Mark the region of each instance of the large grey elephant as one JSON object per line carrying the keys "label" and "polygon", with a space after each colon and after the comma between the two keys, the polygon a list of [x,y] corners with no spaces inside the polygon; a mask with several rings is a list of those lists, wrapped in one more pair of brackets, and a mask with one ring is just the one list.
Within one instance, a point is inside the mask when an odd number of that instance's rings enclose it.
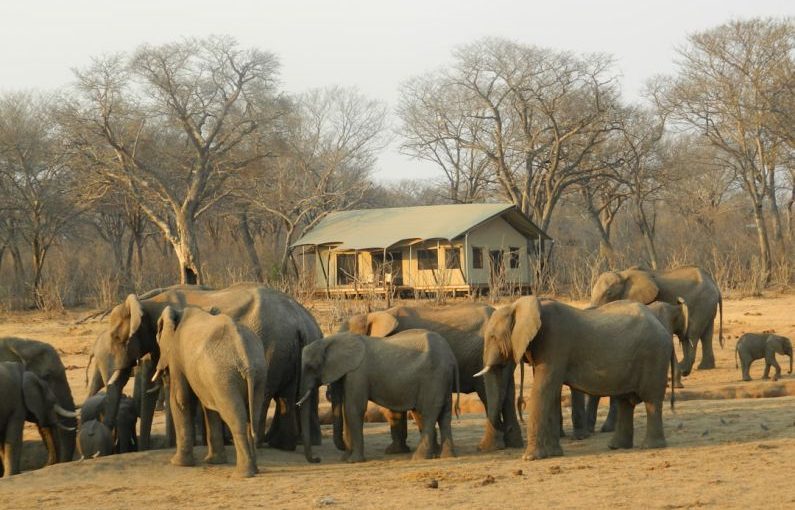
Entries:
{"label": "large grey elephant", "polygon": [[[542,300],[530,295],[495,311],[485,329],[484,368],[478,375],[499,379],[502,371],[525,358],[533,365],[534,379],[529,410],[527,448],[524,458],[530,460],[562,455],[559,436],[561,387],[564,383],[576,390],[590,394],[616,397],[618,410],[617,425],[609,446],[613,448],[633,448],[633,413],[636,403],[645,402],[647,419],[644,447],[657,448],[666,446],[662,423],[662,404],[666,390],[669,365],[673,362],[671,336],[646,307],[638,303],[619,301],[596,309],[582,310],[551,300]],[[497,416],[489,415],[489,420],[496,421]],[[488,393],[488,399],[499,397]],[[495,385],[487,385],[487,392]]]}
{"label": "large grey elephant", "polygon": [[47,448],[51,460],[55,450],[55,428],[66,427],[60,422],[59,415],[73,419],[75,414],[60,407],[47,382],[32,372],[26,370],[24,363],[3,361],[0,365],[0,387],[2,394],[0,401],[0,457],[2,457],[2,476],[7,477],[19,473],[22,450],[24,422],[30,421],[36,424]]}
{"label": "large grey elephant", "polygon": [[[134,400],[126,395],[122,395],[119,405],[115,427],[111,432],[113,437],[112,448],[113,453],[125,453],[138,450],[138,437],[136,431],[136,424],[138,420],[138,408]],[[80,419],[79,435],[84,423],[91,421],[102,421],[104,418],[107,396],[106,392],[100,392],[89,397],[82,403],[79,411]]]}
{"label": "large grey elephant", "polygon": [[680,366],[682,375],[688,376],[695,361],[696,342],[702,341],[702,358],[698,368],[703,369],[715,368],[715,363],[712,339],[716,314],[720,308],[719,343],[723,346],[723,329],[722,298],[720,290],[710,274],[697,266],[683,266],[666,271],[650,271],[634,268],[618,272],[611,271],[603,273],[598,277],[591,294],[591,306],[597,306],[616,300],[627,299],[647,304],[657,301],[662,301],[675,305],[679,297],[684,299],[689,308],[688,342],[684,346],[684,359]]}
{"label": "large grey elephant", "polygon": [[[505,372],[505,378],[499,382],[501,400],[487,401],[484,380],[472,377],[483,365],[483,338],[485,326],[494,311],[493,307],[483,304],[461,304],[445,307],[419,307],[397,306],[386,310],[353,316],[342,324],[340,331],[376,337],[385,337],[410,329],[424,329],[438,333],[447,341],[459,365],[461,393],[476,392],[485,406],[489,407],[501,417],[496,431],[491,422],[486,421],[484,433],[479,445],[480,451],[488,451],[496,449],[501,439],[508,448],[520,448],[524,445],[515,407],[515,383],[512,373]],[[406,424],[405,413],[389,420],[393,442],[387,449],[387,453],[397,453],[409,451],[406,441]]]}
{"label": "large grey elephant", "polygon": [[[268,370],[265,410],[273,399],[277,408],[274,419],[265,439],[272,447],[293,451],[300,436],[295,406],[299,385],[301,348],[322,337],[322,332],[309,312],[295,300],[281,292],[251,283],[242,283],[220,290],[188,286],[176,286],[152,291],[141,297],[131,294],[125,301],[114,308],[110,315],[110,330],[114,371],[108,384],[108,410],[105,423],[112,427],[122,389],[128,380],[134,365],[148,354],[156,365],[160,354],[156,339],[157,320],[165,307],[170,305],[176,312],[189,305],[216,309],[252,331],[261,341],[264,348]],[[147,449],[144,425],[151,422],[151,414],[154,410],[157,394],[143,390],[142,397],[146,403],[141,406],[148,414],[141,413],[141,449]],[[320,429],[317,417],[317,391],[312,398],[312,438],[317,445],[320,441]],[[148,380],[153,373],[144,373]]]}
{"label": "large grey elephant", "polygon": [[171,410],[174,416],[177,450],[170,463],[180,466],[194,466],[193,450],[194,424],[192,411],[199,402],[203,408],[207,432],[208,451],[205,461],[214,464],[226,462],[221,419],[230,428],[236,452],[237,474],[246,477],[254,476],[258,472],[256,464],[256,438],[258,426],[261,422],[267,379],[266,356],[262,343],[255,334],[226,315],[209,313],[197,307],[187,306],[180,311],[168,306],[163,310],[157,326],[157,339],[160,351],[155,377],[167,370]]}
{"label": "large grey elephant", "polygon": [[[657,319],[666,329],[671,337],[676,335],[683,346],[690,341],[687,336],[688,324],[688,306],[680,297],[676,306],[659,300],[647,305]],[[598,405],[600,396],[589,396],[586,413],[589,432],[594,432]],[[617,409],[616,402],[611,397],[609,412],[600,432],[614,432]],[[681,372],[676,362],[674,350],[672,364],[672,383],[675,388],[683,388],[681,381]]]}
{"label": "large grey elephant", "polygon": [[761,359],[766,360],[762,379],[768,379],[771,366],[776,369],[772,379],[776,381],[781,375],[781,368],[775,358],[775,354],[787,355],[790,359],[789,364],[789,373],[793,372],[793,351],[792,344],[789,338],[780,335],[767,333],[745,333],[739,339],[735,348],[735,354],[736,368],[738,368],[737,359],[739,357],[743,380],[750,381],[750,365],[754,360]]}
{"label": "large grey elephant", "polygon": [[[10,337],[0,338],[0,361],[23,362],[26,370],[35,374],[46,383],[60,408],[70,413],[75,412],[75,405],[70,387],[67,380],[65,368],[56,350],[51,345],[40,341]],[[67,462],[73,460],[76,442],[76,436],[75,432],[77,421],[74,417],[68,417],[62,420],[64,427],[56,430],[53,438],[55,447],[49,450],[47,465],[59,462]]]}
{"label": "large grey elephant", "polygon": [[[415,410],[421,423],[421,440],[413,456],[414,459],[432,458],[435,453],[436,435],[435,429],[438,422],[441,438],[441,457],[455,456],[451,429],[452,409],[452,392],[458,389],[458,369],[454,354],[445,340],[435,332],[417,329],[404,331],[387,338],[376,338],[354,334],[349,332],[336,334],[303,348],[302,363],[302,391],[304,395],[299,404],[309,397],[313,389],[319,385],[341,382],[341,404],[344,411],[344,430],[346,449],[343,459],[352,462],[364,462],[363,422],[368,400],[395,411]],[[313,455],[308,433],[304,432],[305,455],[309,462],[320,462]],[[304,431],[308,430],[309,410],[301,410]]]}

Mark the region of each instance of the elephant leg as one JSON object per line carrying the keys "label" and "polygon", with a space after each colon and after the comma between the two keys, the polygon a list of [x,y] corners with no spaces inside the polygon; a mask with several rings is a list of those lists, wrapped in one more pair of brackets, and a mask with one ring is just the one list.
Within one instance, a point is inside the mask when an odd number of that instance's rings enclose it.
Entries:
{"label": "elephant leg", "polygon": [[577,440],[583,440],[591,435],[588,433],[585,412],[585,395],[583,392],[571,389],[571,413],[573,429],[573,437]]}
{"label": "elephant leg", "polygon": [[503,402],[502,412],[504,429],[503,434],[504,443],[506,448],[520,448],[524,447],[524,443],[515,405],[516,400],[515,383],[513,376],[513,372],[509,370],[506,396]]}
{"label": "elephant leg", "polygon": [[414,415],[419,414],[421,417],[422,426],[420,427],[421,437],[417,447],[412,457],[412,460],[431,459],[435,456],[437,451],[436,440],[436,424],[439,418],[440,408],[425,408],[421,411],[414,410]]}
{"label": "elephant leg", "polygon": [[408,453],[410,450],[407,444],[407,418],[406,413],[393,411],[384,408],[382,411],[385,416],[390,427],[390,432],[392,440],[391,444],[385,449],[385,454],[391,454]]}
{"label": "elephant leg", "polygon": [[[319,404],[319,387],[315,387],[312,392],[310,403],[312,407],[311,408],[310,418],[311,436],[312,446],[320,446],[322,442],[322,437],[318,410]],[[300,425],[300,420],[298,422]]]}
{"label": "elephant leg", "polygon": [[52,429],[48,427],[42,427],[41,425],[37,425],[38,431],[46,448],[48,453],[47,462],[45,465],[49,466],[58,462],[58,448],[56,447],[55,440]]}
{"label": "elephant leg", "polygon": [[673,384],[675,388],[684,388],[681,378],[682,378],[682,374],[681,369],[678,363],[674,363],[673,370],[672,378]]}
{"label": "elephant leg", "polygon": [[224,436],[223,423],[220,416],[217,412],[203,408],[204,421],[207,439],[208,452],[203,461],[209,464],[225,464],[227,461],[226,452],[224,446]]}
{"label": "elephant leg", "polygon": [[449,458],[457,456],[453,441],[452,432],[452,396],[445,401],[445,405],[440,414],[438,421],[441,440],[441,445],[440,458]]}
{"label": "elephant leg", "polygon": [[194,422],[193,407],[186,382],[182,382],[172,379],[172,383],[169,406],[173,414],[176,445],[176,451],[174,455],[171,459],[171,464],[179,466],[192,466],[196,464],[193,455]]}
{"label": "elephant leg", "polygon": [[148,357],[141,360],[135,383],[137,390],[133,391],[139,394],[140,438],[140,450],[149,450],[151,447],[151,431],[153,418],[159,395],[159,392],[148,393],[149,387],[152,385],[151,378],[155,370],[154,363]]}
{"label": "elephant leg", "polygon": [[280,397],[275,400],[276,404],[276,408],[271,428],[268,433],[268,443],[270,447],[288,451],[295,451],[298,439],[298,427],[295,410],[295,400],[288,395],[295,395],[295,391],[289,389],[284,393],[289,397]]}
{"label": "elephant leg", "polygon": [[350,444],[350,452],[344,458],[345,461],[353,463],[359,462],[363,462],[365,459],[363,451],[364,440],[363,435],[363,425],[367,402],[366,398],[363,402],[353,396],[349,395],[350,391],[347,387],[345,389],[346,395],[344,399],[345,427],[349,436],[347,444]]}
{"label": "elephant leg", "polygon": [[3,477],[7,477],[19,473],[20,469],[23,439],[24,420],[21,416],[19,420],[12,420],[6,424],[5,438],[3,445],[2,465],[3,469]]}
{"label": "elephant leg", "polygon": [[270,430],[266,430],[267,426],[267,416],[270,405],[272,398],[267,396],[264,401],[262,412],[262,421],[257,426],[259,427],[258,440],[257,446],[260,447],[267,442],[267,436]]}
{"label": "elephant leg", "polygon": [[646,435],[642,447],[645,448],[664,448],[666,444],[663,428],[662,409],[662,401],[655,401],[653,402],[645,402],[647,420]]}
{"label": "elephant leg", "polygon": [[618,410],[618,399],[610,396],[609,403],[609,407],[608,414],[600,430],[603,433],[611,432],[615,431],[616,427],[617,418]]}
{"label": "elephant leg", "polygon": [[587,395],[586,400],[586,427],[589,433],[594,433],[597,416],[598,407],[601,397],[592,395]]}
{"label": "elephant leg", "polygon": [[748,381],[752,380],[750,376],[750,367],[753,360],[748,353],[741,351],[739,355],[743,381]]}
{"label": "elephant leg", "polygon": [[714,320],[711,320],[701,336],[702,356],[701,362],[698,366],[699,369],[713,369],[716,367],[713,348],[713,342]]}
{"label": "elephant leg", "polygon": [[[499,448],[498,443],[498,439],[502,437],[502,432],[495,429],[490,420],[486,419],[484,426],[484,433],[478,445],[478,451],[485,452],[495,451]],[[486,394],[484,388],[478,387],[476,391],[485,408],[488,410]]]}
{"label": "elephant leg", "polygon": [[[225,421],[228,425],[231,432],[236,453],[236,475],[243,477],[251,477],[258,473],[258,469],[256,463],[256,451],[253,437],[248,426],[246,403],[243,399],[239,399],[224,414]],[[221,416],[215,413],[218,423],[221,424]]]}
{"label": "elephant leg", "polygon": [[173,409],[170,395],[171,393],[170,382],[164,385],[163,389],[165,396],[165,407],[164,412],[165,424],[166,446],[170,448],[176,446],[176,433],[174,424]]}
{"label": "elephant leg", "polygon": [[608,445],[610,449],[631,449],[633,446],[633,437],[634,433],[633,426],[633,417],[635,405],[627,398],[623,397],[619,398],[613,397],[617,402],[617,416],[616,427],[612,437]]}
{"label": "elephant leg", "polygon": [[523,459],[528,460],[541,459],[554,456],[559,456],[563,454],[559,439],[560,415],[560,397],[562,385],[562,378],[551,369],[540,365],[536,367],[534,384],[532,389],[528,417],[527,448]]}

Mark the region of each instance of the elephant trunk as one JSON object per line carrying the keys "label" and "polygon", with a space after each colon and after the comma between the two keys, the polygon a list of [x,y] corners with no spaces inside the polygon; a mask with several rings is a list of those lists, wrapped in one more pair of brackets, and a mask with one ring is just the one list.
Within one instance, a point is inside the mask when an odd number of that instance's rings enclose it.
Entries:
{"label": "elephant trunk", "polygon": [[111,430],[115,429],[119,405],[121,398],[122,390],[129,378],[132,368],[126,368],[124,369],[116,370],[110,380],[106,387],[107,398],[106,399],[103,419],[103,423]]}
{"label": "elephant trunk", "polygon": [[501,417],[501,411],[503,406],[505,395],[505,389],[502,384],[503,379],[502,374],[503,367],[492,367],[491,370],[484,375],[484,379],[486,394],[487,406],[487,417],[492,426],[499,431],[503,431],[503,425]]}
{"label": "elephant trunk", "polygon": [[54,439],[58,455],[58,462],[69,462],[73,460],[76,446],[76,434],[77,420],[74,414],[76,407],[72,394],[64,373],[63,379],[59,377],[49,384],[55,397],[58,406],[68,414],[72,415],[61,418],[61,422],[66,426],[66,429],[58,429],[55,433]]}
{"label": "elephant trunk", "polygon": [[[301,432],[305,457],[309,463],[316,463],[320,462],[320,458],[314,457],[312,451],[311,428],[311,405],[306,404],[299,402],[301,423]],[[302,377],[302,394],[306,396],[311,394],[312,390],[317,386],[316,381],[310,377]],[[306,397],[301,399],[304,400],[309,399]]]}
{"label": "elephant trunk", "polygon": [[682,376],[688,376],[692,370],[693,365],[695,361],[695,346],[692,341],[688,341],[683,343],[684,358],[680,366]]}

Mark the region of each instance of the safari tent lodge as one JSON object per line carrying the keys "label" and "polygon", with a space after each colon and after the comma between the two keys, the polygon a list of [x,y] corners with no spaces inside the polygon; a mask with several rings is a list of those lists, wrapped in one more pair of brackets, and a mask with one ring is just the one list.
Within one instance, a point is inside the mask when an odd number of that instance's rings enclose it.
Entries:
{"label": "safari tent lodge", "polygon": [[416,293],[484,293],[496,287],[526,292],[530,290],[533,276],[532,261],[542,249],[543,242],[551,239],[515,206],[508,204],[459,204],[343,211],[331,213],[291,245],[299,267],[313,284],[318,294],[352,296],[389,293],[401,295]]}

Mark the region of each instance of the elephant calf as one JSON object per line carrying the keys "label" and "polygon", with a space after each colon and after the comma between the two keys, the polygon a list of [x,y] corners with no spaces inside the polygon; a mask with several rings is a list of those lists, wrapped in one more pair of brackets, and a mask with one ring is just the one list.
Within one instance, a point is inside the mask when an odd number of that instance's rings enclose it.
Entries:
{"label": "elephant calf", "polygon": [[[441,437],[441,457],[455,456],[451,427],[452,411],[452,390],[459,391],[459,377],[456,359],[447,341],[439,334],[425,330],[415,329],[401,332],[386,338],[376,338],[348,333],[339,333],[307,345],[302,351],[302,391],[305,395],[299,402],[299,406],[309,398],[313,390],[320,384],[338,385],[341,402],[332,402],[344,408],[346,452],[342,458],[349,462],[364,462],[363,445],[363,421],[368,399],[395,412],[413,410],[419,416],[421,440],[414,454],[413,459],[431,458],[435,455],[436,425],[438,421]],[[312,455],[311,442],[308,433],[310,416],[309,409],[301,408],[303,441],[306,457],[309,462],[320,462]]]}
{"label": "elephant calf", "polygon": [[[112,453],[125,453],[138,450],[138,437],[136,433],[136,424],[138,420],[137,408],[134,399],[122,394],[120,401],[115,426],[111,429],[112,445]],[[81,422],[78,436],[85,423],[95,420],[104,421],[107,396],[105,392],[100,392],[84,400],[79,413]],[[84,457],[91,456],[83,453]]]}
{"label": "elephant calf", "polygon": [[163,310],[157,325],[157,339],[160,350],[160,357],[153,380],[162,372],[169,370],[170,405],[174,418],[177,451],[171,461],[173,465],[189,466],[194,464],[193,453],[194,424],[192,411],[198,401],[203,406],[207,428],[208,453],[205,461],[209,463],[226,463],[221,419],[231,430],[236,451],[237,473],[248,478],[258,472],[256,464],[256,430],[262,419],[267,371],[263,344],[252,331],[231,319],[228,315],[208,313],[200,308],[190,306],[178,311],[168,306]]}
{"label": "elephant calf", "polygon": [[736,368],[738,368],[737,360],[738,356],[741,364],[742,375],[743,381],[751,381],[749,371],[751,363],[755,360],[765,358],[765,366],[763,379],[769,379],[769,373],[771,366],[775,367],[775,372],[773,376],[773,381],[777,381],[781,374],[781,369],[775,358],[775,353],[790,356],[789,373],[792,373],[793,365],[793,351],[790,339],[779,335],[763,333],[746,333],[740,337],[736,345],[735,354]]}
{"label": "elephant calf", "polygon": [[77,445],[81,458],[94,458],[100,456],[107,456],[113,453],[114,448],[114,444],[112,433],[110,429],[98,420],[92,419],[80,423],[77,439]]}

